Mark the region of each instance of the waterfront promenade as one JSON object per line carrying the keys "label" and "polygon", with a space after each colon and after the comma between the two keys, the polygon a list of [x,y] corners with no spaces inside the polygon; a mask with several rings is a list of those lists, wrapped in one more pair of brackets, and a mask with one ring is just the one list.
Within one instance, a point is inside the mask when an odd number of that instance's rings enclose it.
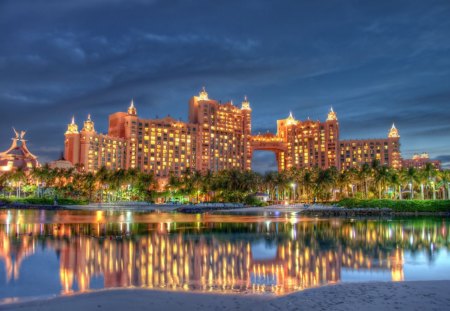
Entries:
{"label": "waterfront promenade", "polygon": [[0,305],[0,310],[41,311],[50,311],[63,310],[67,311],[84,310],[132,311],[151,310],[195,310],[199,311],[208,310],[256,310],[260,311],[283,310],[358,310],[448,310],[450,305],[450,281],[423,281],[421,282],[376,283],[356,283],[333,285],[306,290],[280,297],[270,295],[224,294],[194,293],[136,289],[106,290],[92,293],[72,295],[49,299],[45,299],[4,305]]}

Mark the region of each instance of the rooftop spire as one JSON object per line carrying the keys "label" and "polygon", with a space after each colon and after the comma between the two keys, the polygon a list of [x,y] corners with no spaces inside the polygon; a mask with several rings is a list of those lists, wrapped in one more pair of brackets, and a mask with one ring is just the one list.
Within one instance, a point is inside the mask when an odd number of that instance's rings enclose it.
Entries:
{"label": "rooftop spire", "polygon": [[397,128],[396,128],[394,123],[393,123],[391,128],[388,134],[388,137],[391,138],[400,138],[400,136]]}
{"label": "rooftop spire", "polygon": [[76,117],[72,116],[71,123],[70,123],[67,125],[67,129],[65,134],[78,134],[78,126],[75,122],[75,118]]}
{"label": "rooftop spire", "polygon": [[91,119],[91,115],[89,113],[87,119],[84,123],[84,125],[82,131],[95,132],[94,123]]}
{"label": "rooftop spire", "polygon": [[246,95],[245,94],[241,107],[242,110],[251,110],[250,105],[250,104]]}
{"label": "rooftop spire", "polygon": [[203,86],[201,92],[199,94],[199,98],[202,100],[208,100],[208,93],[206,91],[205,86]]}
{"label": "rooftop spire", "polygon": [[337,116],[333,109],[332,105],[330,108],[330,110],[327,117],[327,121],[337,121]]}
{"label": "rooftop spire", "polygon": [[290,111],[289,114],[288,118],[285,120],[287,120],[286,123],[288,125],[293,125],[297,124],[297,122],[293,116],[292,111]]}
{"label": "rooftop spire", "polygon": [[128,109],[128,114],[131,115],[137,115],[137,111],[134,105],[134,100],[132,97],[129,108]]}

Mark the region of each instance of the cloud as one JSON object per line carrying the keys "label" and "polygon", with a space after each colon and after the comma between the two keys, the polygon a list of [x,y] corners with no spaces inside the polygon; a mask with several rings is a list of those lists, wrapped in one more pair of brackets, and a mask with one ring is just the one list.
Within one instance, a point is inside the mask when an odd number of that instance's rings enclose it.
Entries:
{"label": "cloud", "polygon": [[[57,149],[63,146],[63,134],[69,118],[74,114],[81,123],[88,112],[92,113],[99,131],[106,131],[108,114],[126,108],[131,97],[135,98],[140,116],[149,118],[170,113],[187,120],[187,100],[205,84],[211,97],[222,100],[241,99],[244,94],[250,95],[254,132],[275,131],[276,119],[284,118],[291,109],[297,118],[324,119],[331,104],[338,113],[343,138],[385,137],[392,122],[396,122],[402,136],[402,150],[406,154],[417,149],[429,151],[431,155],[450,154],[448,122],[450,63],[447,56],[450,31],[448,15],[450,7],[449,1],[437,1],[432,3],[403,1],[379,1],[367,4],[299,1],[281,3],[275,6],[269,1],[228,1],[224,2],[198,1],[168,1],[82,0],[78,1],[38,0],[0,1],[0,123],[6,130],[0,131],[0,145],[8,144],[10,140],[9,126],[15,125],[29,129],[30,142],[43,157],[58,157]],[[266,159],[254,158],[262,167],[267,165]]]}
{"label": "cloud", "polygon": [[7,93],[2,94],[2,97],[7,100],[11,100],[15,102],[16,103],[28,104],[33,103],[35,104],[40,103],[44,103],[48,102],[44,99],[41,99],[23,94],[17,93],[11,93],[5,92]]}
{"label": "cloud", "polygon": [[[203,34],[185,33],[173,35],[150,33],[135,31],[134,34],[136,34],[146,41],[170,45],[192,45],[195,47],[201,48],[205,46],[213,45],[217,48],[244,53],[249,52],[259,46],[259,41],[252,39],[246,39],[242,40],[229,37],[207,35]],[[132,41],[136,42],[137,37]]]}

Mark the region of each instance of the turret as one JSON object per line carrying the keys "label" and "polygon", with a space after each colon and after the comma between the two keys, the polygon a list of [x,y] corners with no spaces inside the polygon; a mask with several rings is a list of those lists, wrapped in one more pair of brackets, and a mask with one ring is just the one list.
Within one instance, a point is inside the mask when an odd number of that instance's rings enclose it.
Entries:
{"label": "turret", "polygon": [[78,126],[75,122],[75,119],[73,115],[72,117],[71,124],[70,122],[67,126],[67,130],[65,134],[78,134]]}
{"label": "turret", "polygon": [[65,134],[65,141],[64,158],[71,162],[74,166],[75,164],[79,163],[80,149],[80,135],[78,130],[78,126],[75,122],[75,119],[73,115],[71,122],[68,125]]}
{"label": "turret", "polygon": [[290,112],[288,117],[286,119],[286,125],[296,125],[298,122],[293,116],[292,112]]}
{"label": "turret", "polygon": [[134,101],[132,98],[130,105],[128,109],[128,114],[131,115],[135,115],[133,116],[137,115],[137,111],[134,105]]}
{"label": "turret", "polygon": [[210,99],[208,97],[208,93],[207,93],[205,88],[203,85],[202,90],[201,92],[200,90],[199,96],[198,96],[200,100],[206,100]]}
{"label": "turret", "polygon": [[251,146],[251,115],[252,111],[247,96],[245,96],[241,106],[241,113],[243,117],[243,124],[245,145],[244,156],[244,165],[243,165],[246,170],[250,170],[251,168],[252,151]]}
{"label": "turret", "polygon": [[248,100],[247,96],[244,96],[244,101],[242,102],[241,109],[244,110],[251,110],[249,101]]}
{"label": "turret", "polygon": [[393,167],[393,168],[397,169],[401,168],[401,162],[400,141],[400,136],[398,130],[395,126],[395,124],[393,124],[388,134],[388,139],[389,143],[388,147],[389,161],[389,166]]}
{"label": "turret", "polygon": [[339,125],[337,115],[333,109],[331,106],[326,121],[325,133],[326,161],[325,163],[326,167],[335,167],[340,169],[340,163],[338,158],[339,156]]}
{"label": "turret", "polygon": [[82,131],[87,132],[95,132],[94,123],[91,119],[91,115],[89,113],[87,119],[84,123],[84,127],[83,127]]}
{"label": "turret", "polygon": [[337,116],[332,107],[331,107],[327,117],[327,121],[337,121]]}
{"label": "turret", "polygon": [[391,138],[400,138],[400,136],[397,127],[396,129],[394,122],[388,134],[388,137]]}

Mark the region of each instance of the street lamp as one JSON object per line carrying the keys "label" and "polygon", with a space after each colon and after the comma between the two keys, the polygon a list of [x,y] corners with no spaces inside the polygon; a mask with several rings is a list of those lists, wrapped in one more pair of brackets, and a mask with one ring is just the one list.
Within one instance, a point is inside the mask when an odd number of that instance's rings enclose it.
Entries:
{"label": "street lamp", "polygon": [[291,183],[291,187],[293,188],[293,200],[295,203],[295,193],[296,183]]}

